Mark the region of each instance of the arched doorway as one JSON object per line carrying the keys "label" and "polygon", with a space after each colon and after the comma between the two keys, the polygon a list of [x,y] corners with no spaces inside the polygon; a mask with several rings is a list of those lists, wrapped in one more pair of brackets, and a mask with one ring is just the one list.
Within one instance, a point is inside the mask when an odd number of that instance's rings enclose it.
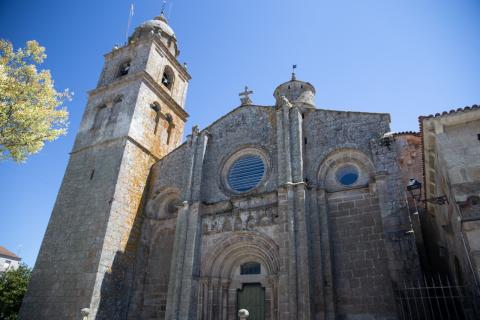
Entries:
{"label": "arched doorway", "polygon": [[277,319],[278,299],[277,295],[279,263],[278,256],[278,245],[270,238],[258,232],[250,231],[229,233],[217,241],[215,247],[211,248],[202,258],[202,266],[200,282],[198,293],[198,303],[197,318],[206,320],[221,319],[237,319],[237,311],[241,308],[246,308],[250,313],[249,319],[257,320],[272,319]]}

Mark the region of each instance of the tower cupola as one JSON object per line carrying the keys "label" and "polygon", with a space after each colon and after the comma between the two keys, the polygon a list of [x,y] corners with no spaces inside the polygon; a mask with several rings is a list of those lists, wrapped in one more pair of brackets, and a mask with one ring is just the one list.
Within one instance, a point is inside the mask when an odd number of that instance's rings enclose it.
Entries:
{"label": "tower cupola", "polygon": [[292,104],[296,104],[300,106],[305,107],[315,108],[315,95],[316,91],[312,84],[308,82],[301,81],[296,79],[295,73],[292,73],[292,77],[290,81],[284,83],[278,86],[274,92],[274,96],[276,100],[276,104],[280,105],[282,100],[282,96],[285,96]]}
{"label": "tower cupola", "polygon": [[153,30],[157,32],[158,33],[163,33],[167,36],[176,38],[175,37],[174,32],[172,28],[169,25],[166,19],[162,13],[161,15],[154,18],[143,23],[140,27],[141,28],[148,28]]}
{"label": "tower cupola", "polygon": [[129,40],[130,41],[134,40],[136,37],[140,37],[146,34],[153,34],[160,37],[161,41],[165,44],[171,53],[177,58],[181,51],[178,50],[176,37],[174,32],[169,24],[162,11],[160,15],[150,20],[146,21],[136,28]]}

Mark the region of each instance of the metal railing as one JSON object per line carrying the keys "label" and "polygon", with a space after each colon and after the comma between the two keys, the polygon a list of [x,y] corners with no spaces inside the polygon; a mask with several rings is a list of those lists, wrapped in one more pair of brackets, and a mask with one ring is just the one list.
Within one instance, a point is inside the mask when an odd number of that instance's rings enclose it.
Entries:
{"label": "metal railing", "polygon": [[394,285],[395,295],[400,319],[405,320],[447,320],[454,319],[467,320],[480,319],[480,301],[478,292],[474,289],[451,282],[447,277],[443,277],[439,275],[433,276],[426,276],[416,281],[408,282],[398,285]]}

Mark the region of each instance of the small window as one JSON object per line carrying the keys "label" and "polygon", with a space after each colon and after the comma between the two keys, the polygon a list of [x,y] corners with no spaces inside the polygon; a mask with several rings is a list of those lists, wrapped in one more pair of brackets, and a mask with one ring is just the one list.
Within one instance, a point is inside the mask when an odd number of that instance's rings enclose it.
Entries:
{"label": "small window", "polygon": [[154,129],[154,134],[156,134],[158,129],[160,117],[161,117],[161,111],[160,113],[161,108],[158,102],[152,102],[154,103],[150,104],[151,109],[155,111],[155,117],[154,122],[155,120]]}
{"label": "small window", "polygon": [[238,192],[244,192],[249,191],[255,188],[259,184],[262,179],[264,175],[265,169],[265,165],[261,157],[257,155],[247,155],[242,157],[235,161],[229,170],[228,175],[228,183],[232,189]]}
{"label": "small window", "polygon": [[178,205],[180,201],[177,199],[173,199],[167,203],[166,208],[166,213],[170,214],[171,215],[175,214],[177,211],[177,205]]}
{"label": "small window", "polygon": [[123,100],[123,96],[121,95],[119,95],[115,97],[113,101],[114,104],[117,104],[122,102]]}
{"label": "small window", "polygon": [[117,77],[121,77],[127,75],[129,73],[130,67],[130,61],[129,61],[122,63],[120,66]]}
{"label": "small window", "polygon": [[170,114],[166,114],[165,120],[166,120],[168,124],[167,131],[167,142],[166,140],[167,145],[169,145],[171,140],[172,132],[173,128],[175,127],[173,123],[173,118]]}
{"label": "small window", "polygon": [[163,73],[162,78],[162,84],[167,88],[170,90],[172,89],[174,81],[174,75],[172,70],[170,67],[166,66]]}
{"label": "small window", "polygon": [[355,166],[351,165],[346,165],[348,166],[344,166],[337,170],[336,175],[337,180],[343,185],[346,186],[350,186],[357,182],[359,175],[358,170]]}
{"label": "small window", "polygon": [[261,266],[259,263],[255,262],[249,262],[241,265],[240,272],[241,275],[248,275],[257,274],[261,274]]}

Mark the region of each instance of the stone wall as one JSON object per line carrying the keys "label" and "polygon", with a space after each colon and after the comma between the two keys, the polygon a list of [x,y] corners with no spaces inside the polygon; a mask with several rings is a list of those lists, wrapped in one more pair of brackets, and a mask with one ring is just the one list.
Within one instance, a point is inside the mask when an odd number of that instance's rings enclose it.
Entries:
{"label": "stone wall", "polygon": [[113,197],[115,193],[115,187],[126,141],[122,140],[115,142],[92,147],[82,152],[72,154],[47,229],[33,272],[29,288],[23,303],[20,318],[25,319],[57,319],[59,314],[66,318],[74,319],[79,316],[81,309],[89,306],[93,288],[97,275],[97,270],[103,245],[103,240]]}
{"label": "stone wall", "polygon": [[385,318],[395,318],[395,310],[393,302],[393,293],[388,268],[386,249],[384,243],[384,234],[378,198],[370,193],[368,188],[337,192],[328,195],[327,201],[331,224],[331,241],[333,245],[333,281],[338,317],[367,317],[372,314],[381,315]]}
{"label": "stone wall", "polygon": [[[412,229],[395,145],[388,145],[380,139],[389,129],[389,115],[321,110],[301,108],[283,102],[278,107],[244,106],[237,108],[200,132],[194,130],[185,143],[152,167],[152,188],[147,201],[166,201],[167,190],[177,190],[183,203],[178,212],[174,249],[170,270],[166,319],[234,319],[236,290],[241,289],[242,282],[235,270],[248,259],[258,261],[269,271],[254,280],[263,284],[268,296],[268,319],[305,319],[340,316],[346,319],[353,317],[372,317],[395,318],[395,306],[393,298],[393,283],[418,276],[419,266],[414,235],[407,231]],[[225,168],[239,152],[261,154],[265,160],[266,174],[260,185],[245,194],[233,192],[227,185]],[[342,186],[335,178],[336,170],[350,163],[359,169],[359,177],[353,186]],[[264,258],[260,244],[263,240],[279,250],[275,257]],[[269,258],[279,262],[277,267],[268,269]],[[155,229],[162,230],[163,222],[159,222]],[[226,240],[237,238],[239,242]],[[156,260],[159,267],[164,263]]]}

